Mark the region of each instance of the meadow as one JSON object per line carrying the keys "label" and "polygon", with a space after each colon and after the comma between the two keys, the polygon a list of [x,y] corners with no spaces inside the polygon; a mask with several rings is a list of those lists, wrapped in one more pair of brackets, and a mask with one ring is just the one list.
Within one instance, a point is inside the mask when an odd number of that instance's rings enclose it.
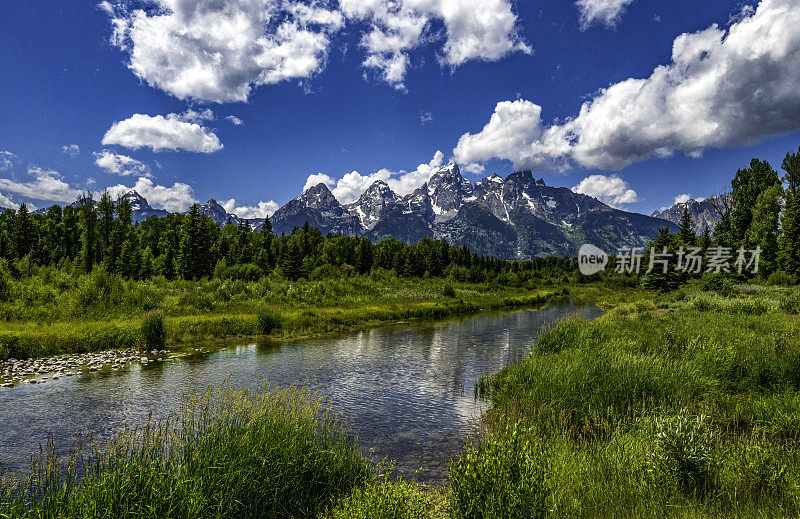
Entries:
{"label": "meadow", "polygon": [[[168,280],[160,276],[149,280],[129,280],[98,267],[91,274],[73,275],[52,267],[40,267],[34,276],[4,280],[0,305],[0,359],[34,357],[122,348],[156,346],[177,349],[196,341],[258,335],[278,339],[287,339],[335,333],[380,324],[472,314],[486,310],[535,306],[563,293],[562,281],[554,278],[513,285],[496,282],[478,283],[435,277],[400,278],[391,271],[375,270],[369,274],[340,275],[291,281],[276,273],[254,281],[208,278],[197,281]],[[163,339],[153,344],[147,336],[145,322],[154,318],[162,320]]]}

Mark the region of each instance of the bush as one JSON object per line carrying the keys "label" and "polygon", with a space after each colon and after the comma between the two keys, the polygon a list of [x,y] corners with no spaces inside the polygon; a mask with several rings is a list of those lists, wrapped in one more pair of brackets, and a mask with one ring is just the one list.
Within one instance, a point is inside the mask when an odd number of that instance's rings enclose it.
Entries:
{"label": "bush", "polygon": [[704,416],[689,416],[684,408],[675,418],[655,418],[655,447],[651,460],[654,466],[656,474],[673,483],[683,490],[692,493],[703,492],[709,489],[711,482],[711,435],[706,426]]}
{"label": "bush", "polygon": [[452,298],[456,297],[456,294],[454,288],[450,285],[445,285],[442,292],[443,296],[448,298]]}
{"label": "bush", "polygon": [[700,288],[705,291],[713,291],[725,297],[732,295],[734,293],[735,289],[733,280],[723,274],[711,273],[703,275],[700,281]]}
{"label": "bush", "polygon": [[239,264],[228,267],[222,272],[221,278],[224,279],[238,281],[258,281],[262,276],[262,271],[258,266],[252,263],[245,263],[243,264]]}
{"label": "bush", "polygon": [[151,312],[144,317],[141,328],[141,332],[144,342],[147,349],[160,349],[164,347],[166,343],[166,335],[163,314],[160,312]]}
{"label": "bush", "polygon": [[256,329],[259,334],[266,335],[270,334],[273,331],[281,326],[281,317],[279,313],[267,307],[263,307],[259,309],[256,318]]}
{"label": "bush", "polygon": [[767,279],[767,284],[773,286],[788,286],[796,284],[796,279],[791,275],[785,272],[781,271],[777,271],[770,274]]}
{"label": "bush", "polygon": [[450,467],[450,473],[452,494],[451,503],[453,517],[458,519],[475,518],[491,519],[496,518],[510,519],[521,518],[527,519],[544,516],[547,511],[546,503],[550,493],[546,478],[547,470],[545,458],[540,446],[534,442],[515,424],[485,439],[475,446],[467,449]]}
{"label": "bush", "polygon": [[786,295],[780,302],[780,308],[785,312],[791,314],[800,314],[800,291],[795,290]]}

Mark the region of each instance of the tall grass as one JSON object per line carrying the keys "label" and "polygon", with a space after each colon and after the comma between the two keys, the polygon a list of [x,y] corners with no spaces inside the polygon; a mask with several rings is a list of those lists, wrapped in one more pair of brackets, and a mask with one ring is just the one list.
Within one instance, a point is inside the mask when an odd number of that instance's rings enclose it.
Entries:
{"label": "tall grass", "polygon": [[62,461],[53,452],[38,459],[31,476],[19,480],[7,479],[0,482],[0,516],[49,518],[130,517],[170,518],[209,517],[317,517],[370,476],[369,465],[359,453],[353,440],[321,399],[299,388],[280,389],[263,384],[254,389],[238,388],[228,385],[187,398],[182,411],[166,421],[149,424],[140,430],[123,434],[102,451],[97,448],[74,453],[69,461]]}
{"label": "tall grass", "polygon": [[[781,308],[776,300],[764,299],[760,292],[752,297],[663,297],[653,302],[638,302],[622,306],[591,322],[570,317],[546,329],[528,358],[480,381],[475,391],[492,401],[486,420],[492,433],[475,453],[470,471],[451,471],[455,505],[489,492],[474,482],[467,493],[456,491],[460,481],[487,482],[506,463],[521,463],[519,470],[547,466],[545,510],[557,517],[651,517],[684,516],[779,517],[800,515],[800,324],[800,317]],[[503,451],[494,454],[489,446],[503,442],[511,426],[542,454],[532,462],[521,462],[521,456],[502,461]],[[515,487],[498,482],[490,487],[504,495],[482,500],[518,499]],[[482,510],[471,517],[490,517]]]}

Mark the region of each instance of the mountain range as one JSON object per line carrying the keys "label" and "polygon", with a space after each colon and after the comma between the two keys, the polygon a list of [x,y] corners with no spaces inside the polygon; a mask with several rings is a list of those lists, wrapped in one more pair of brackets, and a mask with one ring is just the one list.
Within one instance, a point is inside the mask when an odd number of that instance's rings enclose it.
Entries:
{"label": "mountain range", "polygon": [[398,196],[384,181],[376,181],[353,203],[342,206],[324,183],[314,186],[279,209],[270,219],[275,233],[289,232],[306,221],[325,232],[364,236],[376,241],[391,237],[412,243],[424,237],[446,240],[453,244],[464,245],[477,252],[507,259],[523,259],[547,255],[575,255],[582,244],[591,243],[610,252],[622,247],[644,246],[665,226],[676,231],[677,225],[663,219],[618,210],[586,195],[576,193],[567,188],[550,187],[541,179],[535,180],[530,171],[515,172],[505,178],[493,174],[473,184],[462,177],[458,165],[451,163],[437,170],[428,182],[406,196]]}
{"label": "mountain range", "polygon": [[[385,181],[377,180],[355,201],[345,205],[340,203],[324,183],[312,186],[277,210],[270,219],[275,234],[290,233],[307,222],[323,232],[367,237],[376,242],[389,237],[413,244],[424,237],[446,240],[454,245],[465,246],[479,253],[507,259],[526,259],[545,255],[574,256],[581,244],[590,243],[611,253],[622,247],[644,246],[665,226],[675,231],[683,209],[674,208],[649,216],[613,208],[592,197],[574,192],[567,188],[547,186],[543,179],[534,179],[530,171],[519,171],[504,177],[493,174],[473,183],[463,177],[457,164],[451,163],[440,168],[425,184],[406,196],[399,196]],[[134,221],[139,222],[150,216],[166,216],[167,211],[153,208],[136,190],[122,196],[131,202]],[[212,198],[200,207],[202,213],[221,225],[230,222],[238,224],[243,220],[228,212]],[[262,227],[264,219],[247,219],[256,232]],[[706,208],[696,213],[705,222],[711,222],[711,216]],[[679,210],[677,221],[672,217]]]}
{"label": "mountain range", "polygon": [[688,209],[691,218],[693,223],[693,230],[699,235],[704,233],[706,229],[712,232],[721,218],[720,203],[718,197],[706,198],[690,199],[684,202],[679,202],[671,207],[659,211],[655,211],[650,215],[655,218],[660,218],[679,224],[683,214],[684,208]]}

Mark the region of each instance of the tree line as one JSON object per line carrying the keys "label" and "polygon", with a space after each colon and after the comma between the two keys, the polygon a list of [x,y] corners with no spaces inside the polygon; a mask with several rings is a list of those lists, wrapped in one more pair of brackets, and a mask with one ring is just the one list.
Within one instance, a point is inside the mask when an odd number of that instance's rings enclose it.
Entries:
{"label": "tree line", "polygon": [[9,209],[0,214],[0,257],[19,270],[29,272],[37,265],[58,267],[81,273],[88,273],[99,267],[128,279],[148,279],[158,275],[168,279],[198,280],[209,276],[253,281],[277,271],[293,281],[311,275],[321,276],[348,273],[366,274],[377,268],[391,270],[401,277],[448,276],[459,280],[481,282],[505,273],[548,272],[558,275],[575,270],[575,260],[568,258],[539,258],[529,261],[508,261],[478,254],[465,247],[452,246],[445,241],[424,238],[413,246],[391,238],[374,245],[369,239],[323,233],[307,224],[287,235],[276,236],[267,217],[258,233],[254,231],[247,220],[219,225],[203,213],[196,203],[186,214],[172,213],[164,217],[151,216],[139,223],[133,222],[130,202],[123,197],[115,201],[105,191],[97,202],[88,195],[65,207],[54,205],[43,214],[31,214],[23,203],[17,211]]}
{"label": "tree line", "polygon": [[[731,190],[715,198],[714,206],[720,218],[712,233],[706,228],[703,234],[697,236],[693,229],[691,216],[685,206],[677,233],[672,233],[666,228],[652,241],[643,262],[647,266],[650,262],[650,249],[658,252],[666,250],[671,256],[669,271],[665,273],[656,269],[643,277],[643,283],[651,288],[672,289],[693,276],[692,272],[680,271],[678,263],[684,252],[694,247],[699,248],[704,256],[711,249],[730,251],[733,260],[740,250],[759,250],[758,275],[762,277],[791,278],[795,281],[800,278],[800,147],[796,153],[788,152],[781,163],[782,176],[767,161],[753,158],[748,167],[738,170],[731,182]],[[738,270],[730,269],[719,274],[740,276]]]}

